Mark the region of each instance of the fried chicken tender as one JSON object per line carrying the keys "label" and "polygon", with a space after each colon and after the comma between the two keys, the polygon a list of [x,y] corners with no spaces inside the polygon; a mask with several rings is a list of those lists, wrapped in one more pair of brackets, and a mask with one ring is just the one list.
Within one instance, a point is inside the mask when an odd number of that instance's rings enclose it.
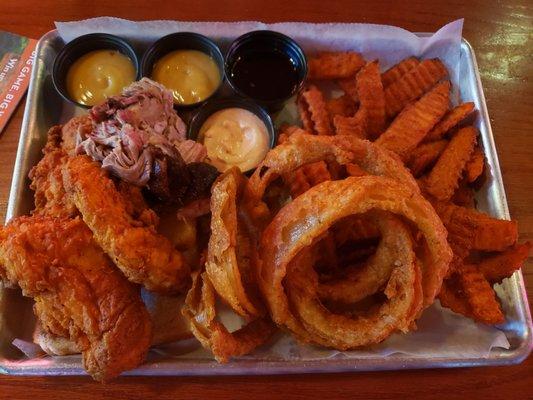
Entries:
{"label": "fried chicken tender", "polygon": [[62,129],[59,125],[51,128],[48,132],[47,142],[43,150],[44,156],[37,165],[33,167],[29,174],[31,182],[30,188],[34,190],[35,208],[33,212],[34,215],[62,217],[73,217],[79,214],[74,204],[66,195],[63,184],[62,175],[62,169],[67,159],[66,153],[60,148],[61,142]]}
{"label": "fried chicken tender", "polygon": [[141,284],[151,291],[165,293],[176,293],[183,290],[189,281],[189,268],[184,261],[182,254],[173,247],[169,240],[157,233],[153,225],[145,223],[130,213],[130,205],[125,201],[105,170],[101,169],[98,163],[94,162],[87,156],[76,156],[68,160],[63,171],[63,179],[68,196],[73,201],[80,212],[84,221],[92,231],[96,241],[110,257],[130,281]]}
{"label": "fried chicken tender", "polygon": [[93,240],[92,233],[79,218],[72,219],[35,216],[25,216],[14,220],[0,230],[0,276],[5,283],[20,286],[24,295],[35,299],[34,311],[45,334],[65,338],[65,343],[72,342],[82,351],[84,367],[93,378],[99,381],[106,381],[118,375],[123,371],[134,368],[144,360],[150,344],[152,333],[152,326],[149,315],[141,299],[139,290],[127,281]]}

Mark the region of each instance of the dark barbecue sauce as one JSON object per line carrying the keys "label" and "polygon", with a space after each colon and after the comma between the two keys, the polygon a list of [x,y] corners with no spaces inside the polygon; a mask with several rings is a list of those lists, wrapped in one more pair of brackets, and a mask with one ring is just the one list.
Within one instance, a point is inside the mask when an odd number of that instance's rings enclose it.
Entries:
{"label": "dark barbecue sauce", "polygon": [[291,95],[298,84],[298,73],[296,64],[289,56],[281,52],[263,51],[251,51],[242,55],[234,62],[230,72],[231,78],[237,87],[245,94],[253,98],[266,101],[283,99]]}

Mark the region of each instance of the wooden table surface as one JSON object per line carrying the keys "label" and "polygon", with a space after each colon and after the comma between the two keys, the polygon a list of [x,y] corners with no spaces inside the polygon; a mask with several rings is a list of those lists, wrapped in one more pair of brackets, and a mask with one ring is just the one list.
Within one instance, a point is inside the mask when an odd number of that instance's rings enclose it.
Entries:
{"label": "wooden table surface", "polygon": [[[240,20],[332,22],[363,22],[396,25],[412,31],[432,31],[457,18],[465,17],[464,36],[472,45],[476,52],[505,184],[510,211],[513,218],[518,220],[522,239],[533,240],[533,87],[530,81],[533,70],[533,8],[530,0],[495,1],[436,1],[416,0],[406,1],[384,0],[348,1],[302,0],[270,0],[265,2],[249,0],[225,1],[142,1],[128,0],[99,1],[1,0],[0,5],[0,29],[36,38],[54,27],[54,21],[77,20],[96,16],[109,15],[138,20],[158,19],[231,21]],[[62,378],[0,377],[0,399],[91,399],[103,397],[116,399],[243,398],[359,398],[400,399],[407,398],[488,399],[505,398],[520,399],[533,398],[533,355],[520,365],[505,367],[388,372],[246,377],[200,377],[120,378],[107,385],[96,384],[86,377]],[[0,218],[4,218],[23,111],[22,103],[0,138]],[[524,271],[530,300],[533,296],[533,266],[530,259]]]}

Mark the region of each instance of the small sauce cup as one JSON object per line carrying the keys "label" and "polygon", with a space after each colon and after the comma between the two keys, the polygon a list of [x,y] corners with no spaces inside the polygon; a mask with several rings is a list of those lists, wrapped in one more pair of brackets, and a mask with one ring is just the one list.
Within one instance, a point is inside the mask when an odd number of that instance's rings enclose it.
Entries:
{"label": "small sauce cup", "polygon": [[103,33],[94,33],[81,36],[73,40],[64,46],[58,54],[54,62],[52,74],[53,85],[60,95],[66,100],[78,106],[86,108],[91,108],[91,106],[76,102],[70,95],[68,91],[66,82],[68,73],[70,68],[74,62],[87,53],[97,50],[115,50],[128,57],[131,61],[135,70],[135,80],[139,79],[139,62],[136,54],[129,42],[124,39],[114,35]]}
{"label": "small sauce cup", "polygon": [[179,32],[165,36],[153,43],[147,51],[143,55],[141,63],[141,76],[151,78],[155,63],[169,53],[178,50],[197,50],[207,55],[215,62],[220,76],[220,80],[218,86],[210,95],[198,102],[190,104],[175,104],[175,107],[187,109],[196,107],[205,103],[219,92],[224,80],[224,59],[217,45],[209,38],[200,34],[189,32]]}
{"label": "small sauce cup", "polygon": [[307,64],[304,52],[294,40],[287,36],[274,31],[263,30],[250,32],[239,37],[231,44],[225,58],[225,69],[227,81],[237,95],[254,101],[272,112],[281,109],[286,101],[299,92],[303,86],[307,73]]}
{"label": "small sauce cup", "polygon": [[[272,149],[275,145],[276,141],[276,132],[271,117],[267,111],[254,102],[238,97],[231,97],[229,98],[213,99],[202,106],[194,113],[189,124],[187,137],[190,139],[197,140],[202,127],[209,117],[219,111],[232,108],[239,108],[244,109],[252,113],[260,119],[265,125],[268,136],[268,150]],[[251,169],[243,172],[248,172],[253,171],[255,167]]]}

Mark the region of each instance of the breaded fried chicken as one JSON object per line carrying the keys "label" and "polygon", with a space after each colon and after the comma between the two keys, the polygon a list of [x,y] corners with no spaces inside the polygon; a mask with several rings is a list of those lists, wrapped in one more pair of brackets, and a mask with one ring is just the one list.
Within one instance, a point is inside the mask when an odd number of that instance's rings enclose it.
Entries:
{"label": "breaded fried chicken", "polygon": [[48,137],[47,142],[43,150],[44,155],[37,165],[32,168],[29,174],[31,182],[30,188],[35,191],[35,208],[33,212],[34,215],[61,217],[72,217],[79,214],[74,204],[66,195],[63,184],[62,175],[62,169],[67,159],[67,155],[61,148],[61,135],[62,129],[59,125],[51,128],[48,132]]}
{"label": "breaded fried chicken", "polygon": [[68,160],[63,171],[63,180],[68,195],[80,212],[84,221],[93,233],[96,241],[112,259],[130,281],[144,285],[149,290],[164,293],[174,293],[184,290],[189,280],[189,268],[184,261],[182,256],[167,239],[156,232],[152,224],[147,224],[131,214],[131,204],[124,200],[105,170],[87,156],[76,156]]}
{"label": "breaded fried chicken", "polygon": [[144,360],[150,344],[152,333],[152,326],[149,315],[141,299],[139,290],[124,278],[94,241],[91,232],[79,218],[73,219],[33,216],[16,218],[0,230],[0,276],[6,283],[19,286],[24,295],[35,299],[34,311],[44,331],[52,335],[62,337],[75,343],[82,352],[85,369],[95,380],[106,381],[118,375],[123,371],[134,368]]}

